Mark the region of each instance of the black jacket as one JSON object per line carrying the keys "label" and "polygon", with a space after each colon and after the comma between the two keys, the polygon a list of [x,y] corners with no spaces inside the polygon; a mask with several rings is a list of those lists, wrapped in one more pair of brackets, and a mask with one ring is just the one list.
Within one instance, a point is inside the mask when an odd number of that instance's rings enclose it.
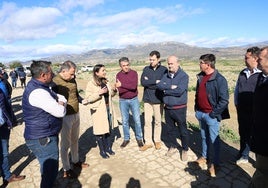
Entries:
{"label": "black jacket", "polygon": [[156,104],[158,104],[162,103],[163,93],[161,90],[157,89],[156,85],[156,81],[159,80],[161,80],[162,76],[167,72],[167,68],[163,66],[159,63],[159,65],[154,69],[150,66],[146,66],[143,70],[141,77],[141,85],[144,87],[143,100],[145,102]]}
{"label": "black jacket", "polygon": [[263,83],[264,78],[262,74],[259,74],[258,83],[254,94],[253,101],[253,123],[251,131],[250,146],[251,150],[257,154],[268,156],[268,144],[267,146],[268,140],[268,116],[267,112],[268,104],[268,80],[267,80]]}

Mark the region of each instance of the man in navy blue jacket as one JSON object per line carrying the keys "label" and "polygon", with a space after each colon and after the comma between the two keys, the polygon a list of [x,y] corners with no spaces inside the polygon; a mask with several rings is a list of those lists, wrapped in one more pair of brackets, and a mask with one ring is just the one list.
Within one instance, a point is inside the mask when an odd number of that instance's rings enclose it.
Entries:
{"label": "man in navy blue jacket", "polygon": [[216,172],[215,168],[219,166],[220,160],[219,158],[220,154],[220,136],[219,138],[220,122],[221,120],[229,117],[228,105],[229,101],[229,97],[227,80],[215,69],[216,58],[214,54],[203,54],[199,60],[199,64],[201,72],[196,76],[198,77],[196,89],[195,102],[195,115],[198,120],[201,129],[202,147],[202,156],[195,161],[202,169],[207,163],[207,159],[209,158],[210,144],[213,144],[214,153],[213,160],[209,168],[209,172],[211,177],[216,177]]}
{"label": "man in navy blue jacket", "polygon": [[170,156],[177,152],[179,147],[178,143],[176,139],[178,134],[174,131],[174,127],[176,127],[176,123],[180,131],[182,147],[181,156],[182,161],[187,161],[187,155],[189,138],[188,133],[186,121],[187,103],[187,98],[189,77],[180,67],[178,58],[175,56],[170,56],[167,60],[168,67],[168,71],[157,84],[157,87],[164,92],[163,103],[164,101],[165,116],[165,120],[167,128],[168,140],[167,145],[169,149],[166,155]]}
{"label": "man in navy blue jacket", "polygon": [[53,73],[51,67],[51,62],[43,61],[33,61],[31,68],[32,79],[29,81],[23,94],[22,103],[22,108],[24,116],[25,126],[24,136],[27,146],[34,154],[40,163],[41,179],[40,188],[51,188],[57,176],[59,164],[59,153],[58,142],[59,140],[58,135],[62,126],[62,117],[65,116],[66,110],[66,103],[67,101],[64,96],[57,94],[50,89]]}
{"label": "man in navy blue jacket", "polygon": [[[140,81],[142,86],[144,87],[143,97],[144,105],[144,118],[145,122],[144,129],[144,136],[145,142],[144,146],[139,149],[143,151],[153,147],[153,140],[156,149],[161,149],[161,123],[163,111],[163,91],[157,89],[156,85],[161,79],[163,75],[167,72],[167,68],[161,65],[160,58],[160,53],[157,51],[152,51],[149,56],[150,65],[145,67],[143,70]],[[152,125],[153,117],[154,115],[154,129]]]}

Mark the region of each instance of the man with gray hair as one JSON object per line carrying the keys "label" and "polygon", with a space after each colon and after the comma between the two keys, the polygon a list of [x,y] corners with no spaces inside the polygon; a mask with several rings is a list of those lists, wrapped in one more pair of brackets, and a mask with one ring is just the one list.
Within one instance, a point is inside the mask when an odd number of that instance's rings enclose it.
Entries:
{"label": "man with gray hair", "polygon": [[64,173],[63,174],[63,178],[74,178],[78,176],[75,173],[71,168],[69,157],[69,148],[71,153],[71,160],[75,167],[84,168],[90,166],[86,163],[80,162],[79,158],[78,143],[80,126],[79,103],[81,103],[83,99],[79,94],[77,88],[77,84],[75,78],[76,65],[71,61],[65,61],[60,65],[60,69],[58,74],[54,77],[53,81],[55,85],[53,86],[53,90],[57,93],[63,95],[67,99],[67,103],[66,114],[63,118],[61,134],[60,150]]}

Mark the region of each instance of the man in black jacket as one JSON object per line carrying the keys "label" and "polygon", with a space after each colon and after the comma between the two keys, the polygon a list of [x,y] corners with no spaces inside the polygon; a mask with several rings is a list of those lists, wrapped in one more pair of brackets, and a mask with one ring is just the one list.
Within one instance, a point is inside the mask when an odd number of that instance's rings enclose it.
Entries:
{"label": "man in black jacket", "polygon": [[[144,129],[144,136],[145,142],[144,146],[139,149],[143,151],[153,147],[153,139],[154,141],[154,145],[157,150],[161,148],[161,122],[163,111],[163,105],[162,101],[163,93],[162,91],[157,89],[156,85],[161,79],[163,75],[167,72],[167,68],[161,65],[160,58],[160,53],[157,51],[152,51],[149,56],[150,65],[144,68],[141,77],[141,84],[144,88],[143,98],[144,104],[144,118],[145,122]],[[154,117],[154,130],[152,124],[153,115]]]}
{"label": "man in black jacket", "polygon": [[252,47],[247,49],[245,56],[245,61],[246,67],[239,74],[235,90],[234,96],[235,104],[237,111],[238,121],[239,127],[238,127],[240,138],[240,147],[239,154],[237,159],[236,164],[248,163],[249,152],[250,150],[249,144],[250,132],[250,128],[252,125],[252,111],[253,95],[256,87],[258,76],[261,71],[257,68],[258,62],[257,62],[260,49],[257,47]]}
{"label": "man in black jacket", "polygon": [[267,124],[268,120],[267,111],[268,103],[268,99],[267,95],[268,91],[268,78],[267,80],[268,72],[268,45],[262,49],[259,55],[258,64],[262,72],[259,76],[257,86],[254,94],[253,103],[253,124],[251,129],[250,148],[256,155],[256,161],[255,166],[256,170],[253,176],[251,181],[250,188],[261,188],[268,187],[268,144],[267,146],[268,140],[268,135],[267,137],[268,128]]}

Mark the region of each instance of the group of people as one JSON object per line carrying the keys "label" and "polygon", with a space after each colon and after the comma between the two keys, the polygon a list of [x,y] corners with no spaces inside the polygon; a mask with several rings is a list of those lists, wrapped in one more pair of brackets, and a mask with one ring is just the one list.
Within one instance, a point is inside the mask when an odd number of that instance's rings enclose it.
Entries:
{"label": "group of people", "polygon": [[13,88],[16,88],[17,86],[17,82],[18,78],[19,78],[21,86],[21,88],[24,88],[26,85],[26,74],[24,70],[23,71],[23,67],[18,67],[20,68],[16,71],[14,68],[10,71],[9,76],[11,79],[11,83]]}
{"label": "group of people", "polygon": [[[121,69],[116,75],[115,83],[110,83],[107,78],[105,65],[99,64],[94,66],[92,76],[87,85],[84,99],[79,95],[75,75],[77,67],[72,61],[66,61],[60,65],[60,69],[54,79],[50,61],[33,61],[31,65],[32,78],[28,83],[22,98],[22,106],[25,124],[24,136],[26,144],[36,157],[40,164],[41,178],[40,187],[52,187],[57,176],[59,164],[59,152],[62,160],[63,172],[63,178],[72,178],[77,176],[73,170],[75,168],[85,168],[89,166],[86,162],[79,159],[78,143],[80,126],[79,103],[88,106],[92,117],[93,129],[100,155],[104,160],[115,154],[112,148],[113,136],[113,130],[118,124],[112,99],[117,93],[119,97],[119,104],[122,120],[123,133],[124,137],[120,148],[124,148],[130,143],[130,114],[134,121],[134,128],[135,138],[140,151],[145,151],[153,147],[158,151],[162,145],[161,137],[163,112],[165,116],[166,132],[167,137],[166,144],[168,148],[166,156],[170,156],[180,151],[181,161],[188,161],[187,152],[189,148],[189,137],[186,120],[189,75],[181,68],[178,56],[171,55],[167,59],[167,68],[161,64],[159,51],[152,51],[149,55],[150,64],[143,69],[140,80],[144,90],[142,99],[144,103],[144,136],[143,134],[140,116],[140,104],[138,98],[138,86],[139,80],[137,71],[130,68],[130,60],[126,57],[119,58],[119,65]],[[264,187],[268,185],[267,179],[268,175],[268,150],[265,144],[266,138],[266,122],[265,110],[267,106],[266,91],[268,91],[268,47],[261,48],[253,47],[248,49],[245,55],[245,61],[247,68],[240,72],[235,91],[235,104],[237,108],[239,128],[239,133],[241,137],[239,154],[237,160],[237,164],[248,162],[249,151],[251,150],[256,153],[256,170],[251,183],[251,187]],[[200,73],[197,74],[197,79],[195,99],[195,114],[200,126],[200,134],[202,141],[202,149],[201,156],[194,162],[201,167],[208,165],[208,170],[211,176],[215,178],[220,162],[220,141],[219,132],[221,119],[231,118],[228,110],[229,96],[227,79],[215,68],[216,60],[215,54],[205,54],[200,56],[199,61]],[[0,128],[3,155],[8,152],[8,141],[10,132],[4,135],[4,130],[9,131],[16,121],[10,105],[5,98],[5,92],[0,89],[1,108],[6,121]],[[1,168],[3,173],[7,172],[3,177],[8,182],[22,180],[26,176],[16,176],[5,170],[8,165],[7,154],[1,158]],[[181,147],[176,139],[179,133],[181,140]],[[212,144],[213,156],[209,156]],[[60,147],[57,145],[60,140]]]}
{"label": "group of people", "polygon": [[[87,86],[84,104],[89,104],[93,122],[93,131],[99,146],[100,154],[103,158],[107,158],[115,153],[111,149],[110,136],[115,125],[116,127],[114,108],[111,102],[113,96],[118,92],[119,98],[119,104],[122,120],[123,133],[124,137],[120,147],[124,148],[130,143],[130,126],[129,121],[131,113],[134,123],[134,128],[135,138],[140,151],[145,151],[153,147],[157,150],[161,148],[162,117],[164,110],[165,116],[166,132],[167,138],[165,143],[168,148],[166,156],[171,156],[180,151],[181,160],[188,161],[189,138],[186,120],[188,93],[188,88],[189,76],[180,66],[179,58],[173,55],[167,58],[167,68],[161,64],[159,51],[152,51],[149,55],[149,60],[150,64],[143,69],[140,79],[140,82],[144,89],[143,95],[144,109],[144,137],[143,134],[140,116],[140,104],[138,98],[138,73],[134,70],[130,68],[130,60],[126,57],[119,58],[119,65],[121,69],[116,75],[116,81],[112,85],[108,82],[104,65],[97,64],[93,70],[93,79],[89,82]],[[228,105],[229,97],[227,81],[215,68],[216,58],[214,54],[205,54],[200,57],[200,68],[201,72],[198,75],[195,103],[196,116],[200,123],[202,143],[202,156],[195,161],[199,165],[207,164],[209,156],[210,144],[213,143],[214,157],[209,168],[210,176],[216,176],[215,168],[219,166],[220,161],[219,156],[220,145],[219,130],[221,120],[230,117],[228,109]],[[181,146],[178,144],[177,139],[179,133],[181,140]]]}

